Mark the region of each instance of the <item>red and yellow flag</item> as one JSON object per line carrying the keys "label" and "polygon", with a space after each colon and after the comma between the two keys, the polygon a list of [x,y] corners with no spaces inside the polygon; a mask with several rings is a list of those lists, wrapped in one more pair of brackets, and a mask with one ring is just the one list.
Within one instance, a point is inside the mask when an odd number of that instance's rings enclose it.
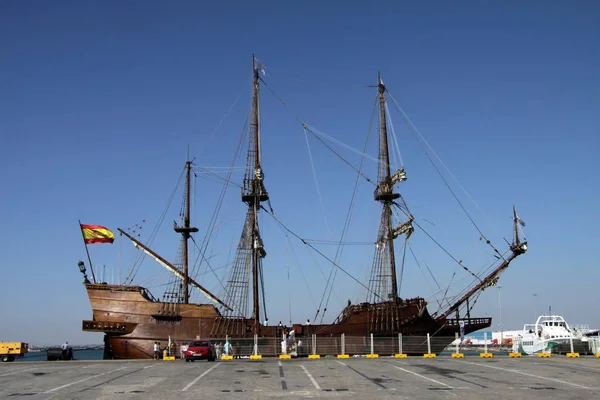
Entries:
{"label": "red and yellow flag", "polygon": [[88,225],[80,224],[85,244],[111,243],[114,241],[114,233],[105,227],[94,225]]}

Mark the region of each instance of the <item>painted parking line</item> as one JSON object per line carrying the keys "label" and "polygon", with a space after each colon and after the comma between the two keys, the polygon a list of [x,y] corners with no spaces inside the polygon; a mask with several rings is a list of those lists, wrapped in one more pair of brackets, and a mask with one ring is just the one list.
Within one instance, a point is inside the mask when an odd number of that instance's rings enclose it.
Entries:
{"label": "painted parking line", "polygon": [[517,370],[498,367],[489,365],[482,363],[478,363],[463,361],[458,361],[460,362],[474,365],[503,371],[526,376],[550,381],[567,385],[584,389],[590,389],[589,387],[561,380],[528,373]]}
{"label": "painted parking line", "polygon": [[301,367],[304,371],[314,386],[317,390],[321,390],[321,388],[317,382],[307,369],[306,369],[304,365],[301,365]]}
{"label": "painted parking line", "polygon": [[455,388],[451,386],[442,382],[436,380],[417,373],[397,366],[393,365],[393,367],[402,371],[408,373],[412,374],[421,378],[432,382],[436,384],[450,389],[454,389]]}
{"label": "painted parking line", "polygon": [[383,389],[389,389],[383,385],[375,380],[367,376],[361,372],[342,362],[338,360],[336,360],[338,363],[348,368],[359,375],[366,379],[372,383]]}
{"label": "painted parking line", "polygon": [[86,366],[80,368],[82,369],[85,369],[101,365],[102,364],[93,364],[89,365]]}
{"label": "painted parking line", "polygon": [[283,365],[281,361],[278,361],[279,371],[281,387],[282,387],[282,390],[287,390],[287,384],[284,375],[283,369]]}
{"label": "painted parking line", "polygon": [[94,378],[114,372],[124,369],[128,368],[125,366],[126,367],[121,367],[116,369],[104,372],[99,374],[93,375],[83,379],[66,384],[46,391],[43,393],[51,393],[58,390],[89,380]]}
{"label": "painted parking line", "polygon": [[2,374],[0,374],[0,378],[2,376],[7,376],[17,374],[21,372],[24,372],[34,370],[39,368],[41,367],[35,367],[31,368],[25,368],[8,373]]}
{"label": "painted parking line", "polygon": [[182,391],[186,391],[192,386],[196,383],[206,375],[214,369],[218,367],[222,363],[217,363],[217,364],[207,370],[200,375],[182,389]]}

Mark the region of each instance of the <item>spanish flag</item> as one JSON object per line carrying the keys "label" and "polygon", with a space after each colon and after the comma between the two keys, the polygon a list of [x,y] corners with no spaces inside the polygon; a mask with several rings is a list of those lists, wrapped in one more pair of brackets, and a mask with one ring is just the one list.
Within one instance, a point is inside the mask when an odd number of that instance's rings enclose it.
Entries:
{"label": "spanish flag", "polygon": [[85,244],[111,243],[114,241],[114,233],[105,227],[94,225],[88,225],[80,224]]}

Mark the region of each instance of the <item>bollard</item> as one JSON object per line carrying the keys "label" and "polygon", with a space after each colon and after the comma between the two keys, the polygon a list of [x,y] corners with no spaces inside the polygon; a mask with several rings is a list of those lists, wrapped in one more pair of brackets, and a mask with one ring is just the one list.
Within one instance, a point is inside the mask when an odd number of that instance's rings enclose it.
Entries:
{"label": "bollard", "polygon": [[459,352],[459,335],[456,331],[455,336],[455,341],[456,345],[455,350],[455,354],[458,354]]}
{"label": "bollard", "polygon": [[251,360],[262,359],[262,355],[258,354],[258,335],[255,334],[254,337],[254,343],[253,350],[253,354],[249,355]]}
{"label": "bollard", "polygon": [[485,348],[484,352],[487,353],[488,353],[487,348],[487,332],[484,332],[484,350]]}
{"label": "bollard", "polygon": [[316,334],[312,334],[312,354],[309,354],[308,357],[310,359],[320,359],[320,355],[318,354],[316,354]]}
{"label": "bollard", "polygon": [[400,333],[398,334],[399,346],[399,354],[403,354],[402,343],[402,333]]}
{"label": "bollard", "polygon": [[397,358],[407,358],[407,355],[402,353],[402,333],[400,333],[398,334],[399,348],[399,353],[395,354],[394,357]]}
{"label": "bollard", "polygon": [[431,334],[427,333],[427,342],[428,350],[428,354],[431,354],[430,336],[430,335]]}
{"label": "bollard", "polygon": [[571,351],[569,352],[574,353],[574,349],[572,337],[569,338],[570,344],[570,349]]}
{"label": "bollard", "polygon": [[436,354],[432,354],[431,352],[430,335],[431,334],[427,333],[427,343],[428,353],[424,354],[424,358],[435,358],[437,357]]}
{"label": "bollard", "polygon": [[453,358],[464,358],[464,354],[459,352],[459,334],[457,333],[455,333],[455,353],[454,353],[450,356]]}
{"label": "bollard", "polygon": [[566,354],[567,358],[579,358],[579,353],[576,353],[574,352],[573,341],[572,337],[569,338],[570,344],[570,348],[571,352]]}
{"label": "bollard", "polygon": [[480,353],[480,358],[493,358],[493,354],[492,353],[488,353],[487,338],[487,332],[484,332],[484,353]]}

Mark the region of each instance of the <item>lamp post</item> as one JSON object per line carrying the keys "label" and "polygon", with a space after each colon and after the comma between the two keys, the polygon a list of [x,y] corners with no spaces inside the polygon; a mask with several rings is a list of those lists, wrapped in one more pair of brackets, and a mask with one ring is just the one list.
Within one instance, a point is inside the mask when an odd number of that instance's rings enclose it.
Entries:
{"label": "lamp post", "polygon": [[502,315],[501,295],[501,290],[502,286],[500,285],[498,285],[498,293],[499,303],[500,323],[500,345],[504,344],[503,343],[503,334]]}
{"label": "lamp post", "polygon": [[538,295],[537,293],[533,293],[532,298],[533,296],[533,300],[532,302],[534,310],[534,321],[537,321],[537,316],[538,318],[537,312],[535,312],[536,306],[535,302]]}

